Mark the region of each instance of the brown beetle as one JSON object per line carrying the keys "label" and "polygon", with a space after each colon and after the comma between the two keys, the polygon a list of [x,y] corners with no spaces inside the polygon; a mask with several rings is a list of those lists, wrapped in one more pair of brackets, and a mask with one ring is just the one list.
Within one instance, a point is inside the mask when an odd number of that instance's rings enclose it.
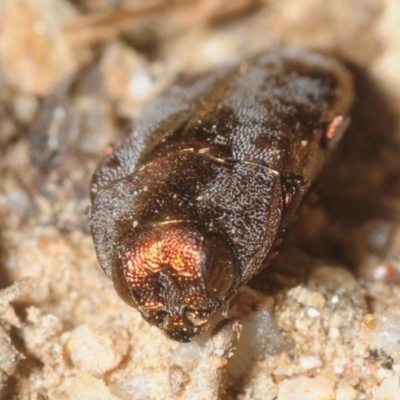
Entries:
{"label": "brown beetle", "polygon": [[174,340],[187,341],[205,329],[210,318],[224,307],[235,292],[263,267],[271,249],[321,168],[332,143],[337,142],[346,126],[346,115],[352,102],[352,84],[347,71],[334,59],[308,50],[288,48],[266,53],[174,86],[151,103],[137,122],[136,128],[128,141],[103,160],[94,175],[91,190],[92,195],[91,228],[97,253],[101,266],[114,283],[116,290],[125,301],[138,309],[146,320],[162,329]]}

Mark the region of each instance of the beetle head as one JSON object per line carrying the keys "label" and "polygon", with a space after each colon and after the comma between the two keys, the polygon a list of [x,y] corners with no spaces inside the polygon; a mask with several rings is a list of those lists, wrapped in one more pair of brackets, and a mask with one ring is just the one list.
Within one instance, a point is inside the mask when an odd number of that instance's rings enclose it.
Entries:
{"label": "beetle head", "polygon": [[115,260],[117,264],[113,269],[113,279],[115,287],[123,299],[138,309],[147,321],[163,330],[173,339],[185,342],[205,329],[211,317],[219,311],[236,287],[236,264],[232,245],[220,235],[211,232],[203,233],[198,229],[182,222],[169,222],[145,226],[134,235],[124,239],[118,255]]}

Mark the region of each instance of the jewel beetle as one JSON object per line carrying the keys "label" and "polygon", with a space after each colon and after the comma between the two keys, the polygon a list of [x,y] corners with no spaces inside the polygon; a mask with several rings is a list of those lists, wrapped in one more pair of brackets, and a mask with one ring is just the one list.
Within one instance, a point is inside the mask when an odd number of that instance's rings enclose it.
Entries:
{"label": "jewel beetle", "polygon": [[349,122],[347,115],[352,102],[352,82],[350,74],[335,58],[310,50],[291,47],[252,56],[248,59],[175,84],[157,98],[146,108],[126,142],[111,152],[100,164],[93,176],[91,187],[91,229],[99,262],[119,294],[126,302],[139,310],[145,320],[163,330],[172,338],[179,341],[188,341],[207,327],[210,318],[222,310],[236,291],[267,264],[268,257],[310,186],[315,180],[329,152],[339,140]]}

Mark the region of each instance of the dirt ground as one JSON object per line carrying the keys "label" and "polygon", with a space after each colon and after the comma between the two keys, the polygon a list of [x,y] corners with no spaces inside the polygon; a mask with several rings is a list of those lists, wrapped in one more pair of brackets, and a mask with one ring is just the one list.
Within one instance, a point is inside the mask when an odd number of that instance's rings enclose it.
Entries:
{"label": "dirt ground", "polygon": [[[40,0],[0,0],[0,399],[70,399],[133,400],[162,399],[319,400],[398,399],[400,391],[400,4],[398,0],[185,0]],[[172,341],[156,328],[148,325],[134,309],[123,303],[99,266],[89,230],[89,183],[96,166],[111,146],[121,143],[142,110],[154,97],[180,77],[204,71],[233,60],[285,45],[310,47],[336,55],[347,65],[354,79],[356,95],[350,128],[293,222],[272,265],[241,290],[231,302],[228,318],[188,345]]]}

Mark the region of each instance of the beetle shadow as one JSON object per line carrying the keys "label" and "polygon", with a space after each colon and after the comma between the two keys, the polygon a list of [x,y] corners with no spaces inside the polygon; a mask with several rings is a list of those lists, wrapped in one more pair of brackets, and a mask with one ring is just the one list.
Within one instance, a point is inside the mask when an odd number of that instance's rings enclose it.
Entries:
{"label": "beetle shadow", "polygon": [[5,264],[8,257],[7,256],[7,252],[4,244],[3,234],[0,228],[0,290],[5,288],[9,286],[13,283],[13,281]]}
{"label": "beetle shadow", "polygon": [[361,227],[371,220],[400,221],[400,139],[396,130],[398,122],[389,100],[365,70],[347,63],[355,81],[355,100],[350,114],[352,123],[342,140],[329,159],[318,180],[302,204],[284,236],[282,245],[278,247],[279,255],[271,263],[249,282],[249,286],[266,294],[273,295],[280,291],[306,282],[310,273],[321,264],[321,259],[354,268],[358,259],[352,253],[354,242],[345,235]]}
{"label": "beetle shadow", "polygon": [[310,254],[313,247],[321,250],[322,257],[348,267],[354,273],[358,272],[366,251],[376,251],[368,248],[368,227],[374,224],[392,229],[400,220],[400,140],[396,115],[389,99],[380,89],[375,81],[363,70],[354,66],[350,66],[355,82],[355,102],[351,114],[352,120],[350,128],[325,168],[322,172],[318,190],[319,205],[324,212],[326,221],[318,238],[311,245],[305,247]]}
{"label": "beetle shadow", "polygon": [[321,198],[321,203],[332,217],[347,221],[352,224],[359,224],[372,217],[400,220],[400,208],[392,206],[400,200],[400,138],[397,129],[398,121],[389,99],[379,88],[376,82],[363,70],[351,65],[349,67],[353,73],[355,84],[355,101],[351,115],[352,120],[349,131],[345,134],[341,143],[321,175],[321,180],[319,194]]}
{"label": "beetle shadow", "polygon": [[[298,215],[288,229],[278,250],[280,254],[264,269],[249,282],[250,287],[269,296],[284,294],[287,290],[301,284],[306,284],[311,273],[324,262],[328,265],[340,264],[347,267],[354,272],[358,259],[358,254],[354,254],[354,242],[347,236],[373,219],[392,221],[400,221],[400,141],[396,134],[397,121],[389,100],[366,71],[353,65],[348,65],[355,82],[355,100],[351,113],[351,124],[338,147],[332,155],[323,171],[316,186],[307,197],[300,208]],[[249,377],[258,360],[271,354],[268,350],[264,355],[256,355],[245,369]],[[245,376],[230,388],[231,393],[242,393],[242,382],[247,381]],[[256,344],[250,340],[246,348],[250,348]]]}

